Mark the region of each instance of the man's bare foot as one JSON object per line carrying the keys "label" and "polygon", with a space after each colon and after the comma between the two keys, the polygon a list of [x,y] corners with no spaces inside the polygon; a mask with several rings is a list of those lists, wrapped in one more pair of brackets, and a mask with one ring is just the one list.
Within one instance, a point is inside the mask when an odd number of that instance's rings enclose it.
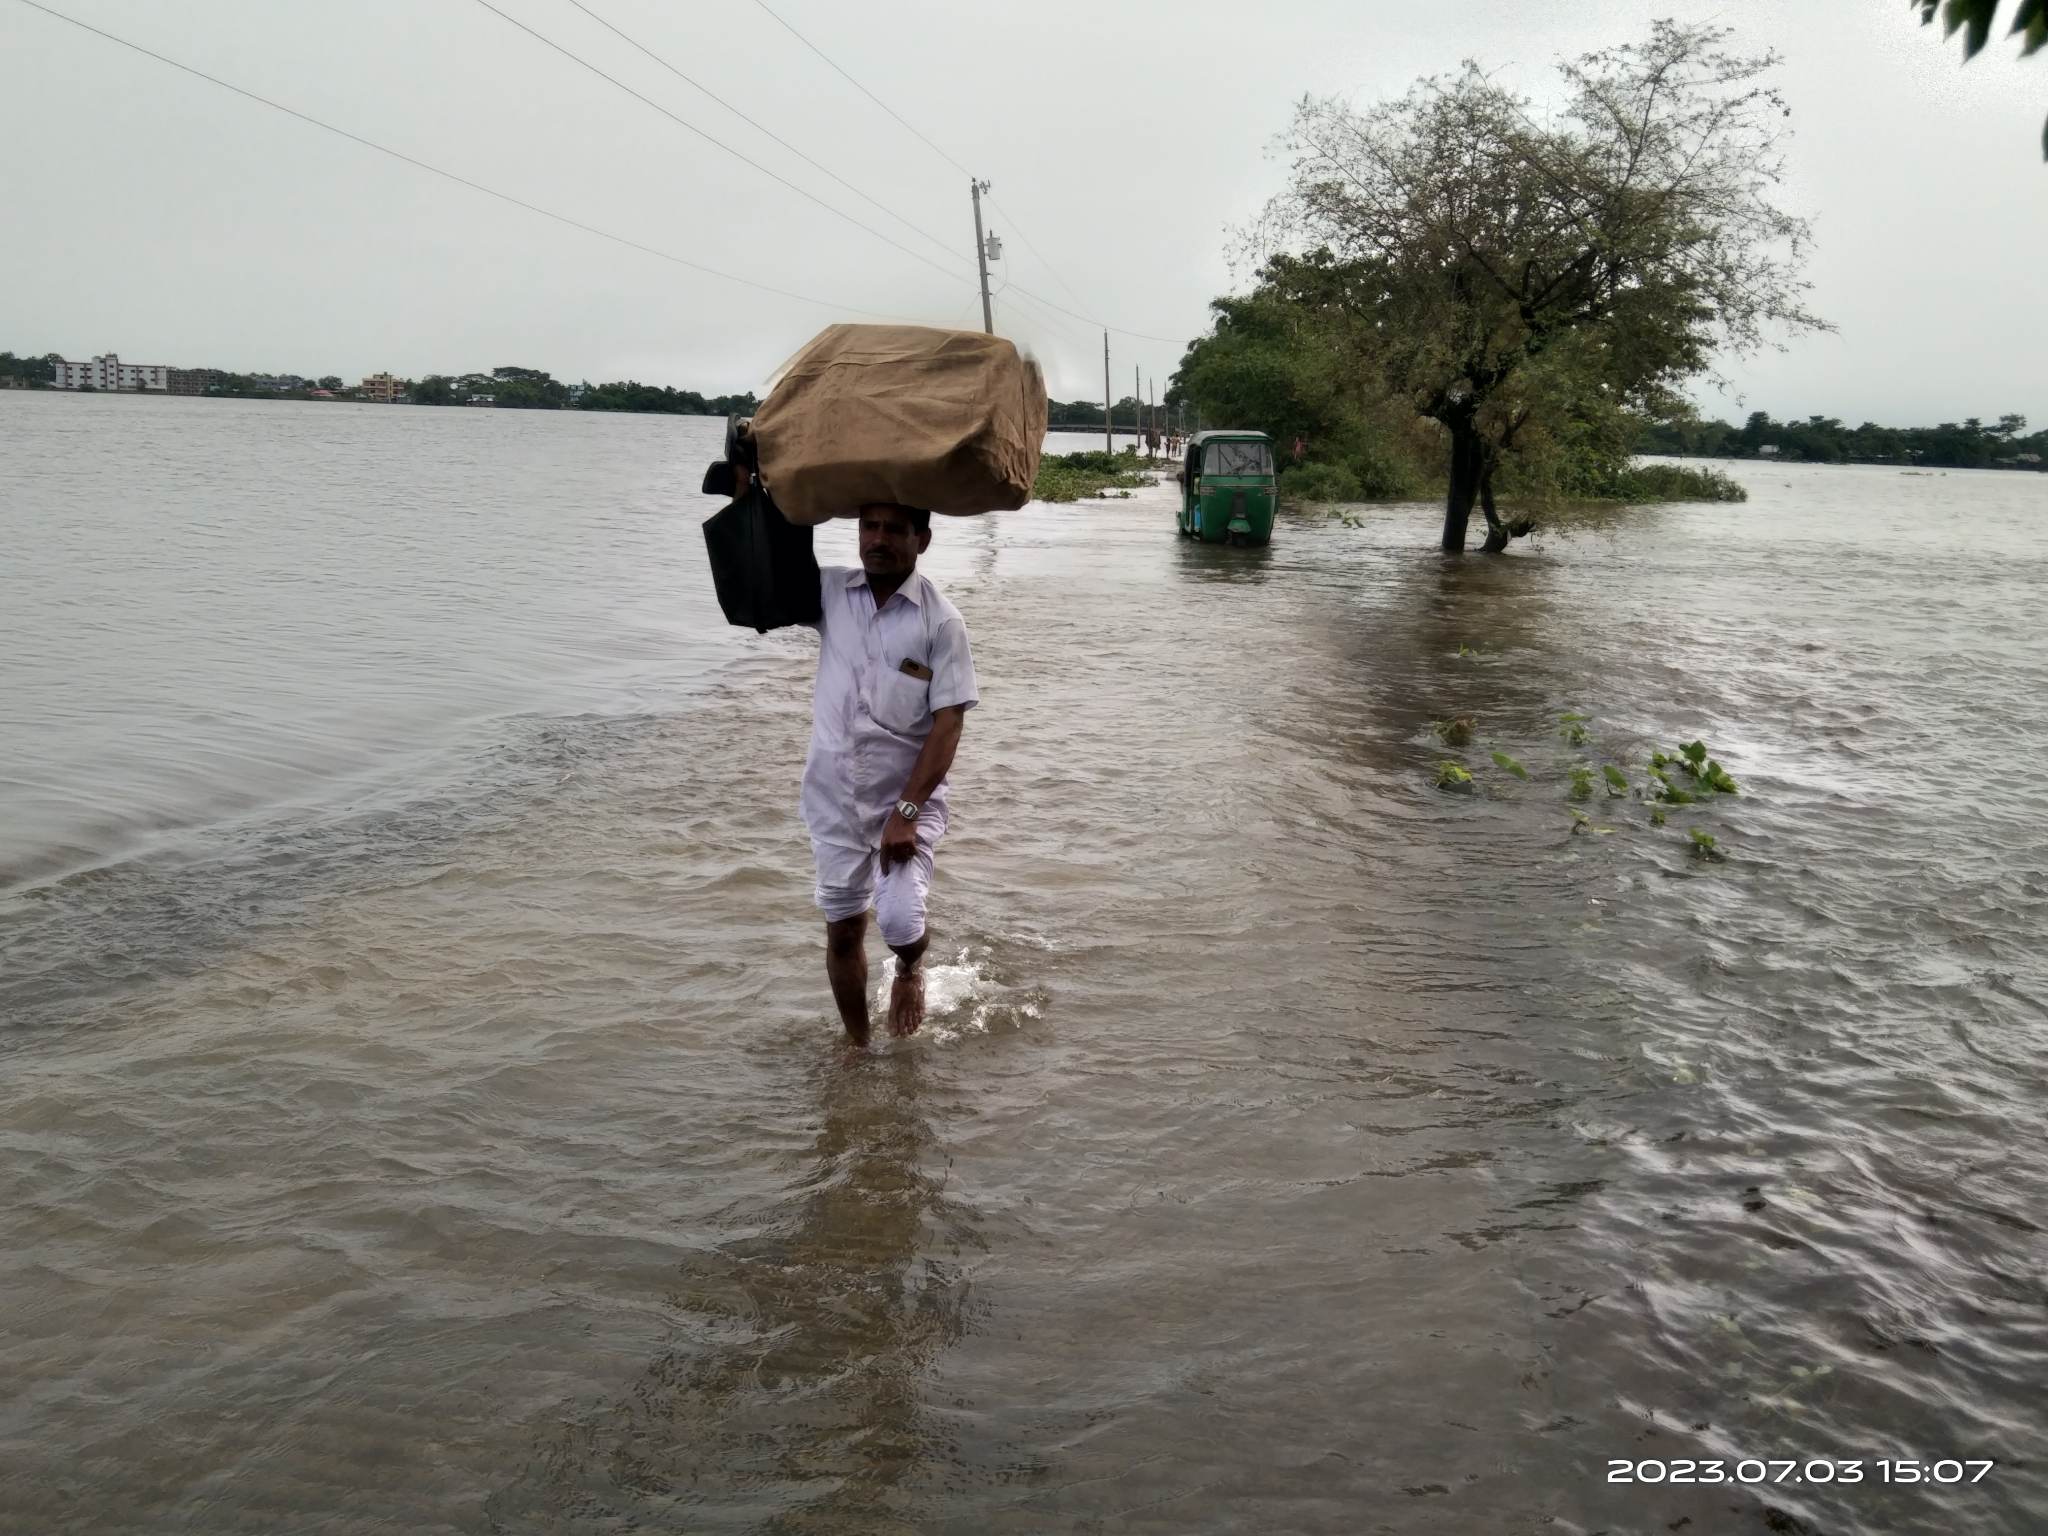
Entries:
{"label": "man's bare foot", "polygon": [[905,1037],[913,1034],[920,1028],[925,1016],[925,994],[924,975],[921,965],[906,972],[899,966],[892,987],[889,1011],[889,1028],[892,1036]]}

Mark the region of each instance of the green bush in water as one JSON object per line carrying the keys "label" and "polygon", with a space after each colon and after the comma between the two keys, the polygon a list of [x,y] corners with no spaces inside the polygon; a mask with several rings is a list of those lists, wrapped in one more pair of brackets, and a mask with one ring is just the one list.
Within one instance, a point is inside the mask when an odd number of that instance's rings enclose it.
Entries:
{"label": "green bush in water", "polygon": [[1058,454],[1046,454],[1041,459],[1041,467],[1053,466],[1104,473],[1124,473],[1130,470],[1128,451],[1121,453],[1113,453],[1103,450],[1090,450]]}
{"label": "green bush in water", "polygon": [[1287,468],[1279,476],[1279,488],[1282,499],[1291,504],[1314,504],[1355,503],[1365,498],[1359,477],[1344,465],[1317,463]]}
{"label": "green bush in water", "polygon": [[1603,487],[1603,498],[1632,502],[1670,502],[1674,501],[1737,502],[1747,501],[1747,490],[1718,469],[1664,464],[1630,465]]}

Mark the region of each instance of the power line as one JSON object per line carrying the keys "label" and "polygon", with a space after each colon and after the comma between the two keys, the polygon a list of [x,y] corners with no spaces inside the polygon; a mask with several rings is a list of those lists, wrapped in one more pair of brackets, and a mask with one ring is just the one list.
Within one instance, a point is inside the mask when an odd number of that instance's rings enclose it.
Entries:
{"label": "power line", "polygon": [[990,204],[1008,220],[1019,237],[1038,260],[1077,304],[1085,302],[1062,275],[1042,253],[1023,230],[1020,223],[990,197]]}
{"label": "power line", "polygon": [[[947,163],[972,180],[975,175],[845,70],[762,0],[755,0],[755,4],[843,78]],[[1106,329],[1120,335],[1172,345],[1185,345],[1185,338],[1170,338],[1127,330],[1062,307],[1037,295],[1030,295],[1048,306],[1100,329]],[[1005,216],[1024,243],[1077,303],[1084,302],[1029,238],[1015,218],[1005,212]],[[1014,285],[1019,293],[1030,293],[1020,285]]]}
{"label": "power line", "polygon": [[1018,284],[1012,284],[1016,291],[1034,299],[1042,305],[1101,329],[1105,329],[1115,334],[1177,346],[1186,346],[1186,338],[1173,338],[1137,332],[1118,327],[1066,308]]}
{"label": "power line", "polygon": [[533,28],[502,11],[489,0],[474,0],[479,6],[635,98],[678,125],[846,222],[955,280],[964,280],[959,272],[948,268],[836,207],[721,141]]}
{"label": "power line", "polygon": [[973,178],[974,174],[947,153],[848,73],[793,26],[768,6],[764,0],[754,0],[758,7],[794,36],[829,66],[924,144],[962,174]]}
{"label": "power line", "polygon": [[943,249],[952,250],[951,243],[931,234],[863,191],[682,71],[671,62],[634,38],[579,0],[567,0],[570,4],[650,59],[783,148],[908,229]]}
{"label": "power line", "polygon": [[1016,299],[1030,308],[1012,310],[1015,315],[1028,315],[1036,325],[1047,328],[1046,333],[1092,346],[1097,338],[1095,334],[1083,331],[1068,320],[1048,310],[1037,300],[1012,282],[1008,287]]}
{"label": "power line", "polygon": [[18,0],[30,8],[250,100],[398,160],[413,167],[553,221],[671,263],[742,286],[827,309],[864,314],[883,319],[902,321],[904,317],[857,309],[769,285],[684,258],[553,211],[429,163],[292,108],[44,5],[38,0]]}

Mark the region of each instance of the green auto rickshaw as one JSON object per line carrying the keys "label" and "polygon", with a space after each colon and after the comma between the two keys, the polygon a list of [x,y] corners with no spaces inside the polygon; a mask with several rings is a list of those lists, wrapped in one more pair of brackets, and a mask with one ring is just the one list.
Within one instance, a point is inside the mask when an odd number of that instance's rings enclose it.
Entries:
{"label": "green auto rickshaw", "polygon": [[1184,462],[1175,473],[1182,485],[1177,532],[1206,542],[1263,545],[1270,542],[1277,500],[1275,463],[1269,438],[1261,432],[1243,430],[1198,431],[1189,441]]}

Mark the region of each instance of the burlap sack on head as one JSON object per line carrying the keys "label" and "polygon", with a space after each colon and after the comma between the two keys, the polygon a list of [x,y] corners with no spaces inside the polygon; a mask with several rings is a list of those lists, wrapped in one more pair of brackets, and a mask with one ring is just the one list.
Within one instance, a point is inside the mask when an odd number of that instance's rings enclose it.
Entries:
{"label": "burlap sack on head", "polygon": [[1048,407],[1041,371],[1006,339],[981,333],[895,325],[837,324],[826,329],[793,359],[750,424],[762,480],[783,514],[793,523],[814,525],[876,502],[892,502],[959,516],[1014,509],[1029,501],[1047,429]]}

